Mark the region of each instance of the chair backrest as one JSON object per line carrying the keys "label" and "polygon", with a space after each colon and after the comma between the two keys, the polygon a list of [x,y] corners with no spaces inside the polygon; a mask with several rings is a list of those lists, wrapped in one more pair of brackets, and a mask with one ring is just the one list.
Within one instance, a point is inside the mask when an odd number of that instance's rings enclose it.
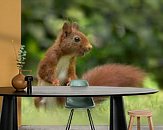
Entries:
{"label": "chair backrest", "polygon": [[[95,105],[93,100],[92,97],[67,97],[66,100],[66,105],[64,106],[71,108],[71,107],[74,108],[72,107],[77,108],[81,108],[94,107]],[[82,80],[78,79],[80,80],[71,80],[70,83],[70,87],[88,87],[89,85],[87,81],[88,80]]]}
{"label": "chair backrest", "polygon": [[89,85],[87,81],[88,80],[82,80],[78,79],[80,80],[71,80],[70,83],[70,87],[88,87]]}

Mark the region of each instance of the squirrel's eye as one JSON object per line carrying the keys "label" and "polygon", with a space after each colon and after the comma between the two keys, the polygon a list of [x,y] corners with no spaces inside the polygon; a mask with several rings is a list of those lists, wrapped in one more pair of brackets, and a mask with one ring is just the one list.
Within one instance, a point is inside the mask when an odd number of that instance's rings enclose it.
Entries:
{"label": "squirrel's eye", "polygon": [[74,41],[77,42],[81,41],[80,40],[80,38],[78,37],[74,37]]}

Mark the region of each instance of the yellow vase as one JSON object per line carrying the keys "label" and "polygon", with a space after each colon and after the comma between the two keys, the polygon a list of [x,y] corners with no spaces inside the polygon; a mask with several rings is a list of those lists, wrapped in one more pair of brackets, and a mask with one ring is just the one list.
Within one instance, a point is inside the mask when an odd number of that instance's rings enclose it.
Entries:
{"label": "yellow vase", "polygon": [[17,91],[24,91],[24,90],[27,86],[27,84],[25,80],[25,76],[23,75],[21,70],[19,70],[19,73],[15,76],[13,77],[12,81],[12,85],[16,90]]}

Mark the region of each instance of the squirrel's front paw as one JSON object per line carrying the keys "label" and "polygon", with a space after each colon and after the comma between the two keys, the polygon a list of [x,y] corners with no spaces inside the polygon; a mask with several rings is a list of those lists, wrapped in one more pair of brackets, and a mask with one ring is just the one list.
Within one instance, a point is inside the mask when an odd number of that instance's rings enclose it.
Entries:
{"label": "squirrel's front paw", "polygon": [[71,80],[75,80],[77,78],[75,77],[69,77],[66,81],[66,85],[69,86],[70,86],[70,84]]}
{"label": "squirrel's front paw", "polygon": [[68,79],[67,77],[66,84],[68,86],[70,86],[70,83],[72,79],[69,77]]}
{"label": "squirrel's front paw", "polygon": [[55,86],[60,86],[60,81],[57,79],[56,79],[52,81],[52,84]]}

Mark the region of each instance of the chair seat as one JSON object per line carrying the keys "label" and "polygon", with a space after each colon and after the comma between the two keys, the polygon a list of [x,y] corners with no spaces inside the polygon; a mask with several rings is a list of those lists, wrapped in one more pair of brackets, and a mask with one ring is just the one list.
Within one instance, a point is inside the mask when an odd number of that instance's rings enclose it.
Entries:
{"label": "chair seat", "polygon": [[67,97],[66,101],[67,99],[65,106],[67,108],[91,108],[95,107],[95,104],[92,98],[93,97]]}
{"label": "chair seat", "polygon": [[134,116],[140,117],[141,116],[152,116],[152,112],[148,110],[132,110],[127,112],[129,113],[127,114]]}

